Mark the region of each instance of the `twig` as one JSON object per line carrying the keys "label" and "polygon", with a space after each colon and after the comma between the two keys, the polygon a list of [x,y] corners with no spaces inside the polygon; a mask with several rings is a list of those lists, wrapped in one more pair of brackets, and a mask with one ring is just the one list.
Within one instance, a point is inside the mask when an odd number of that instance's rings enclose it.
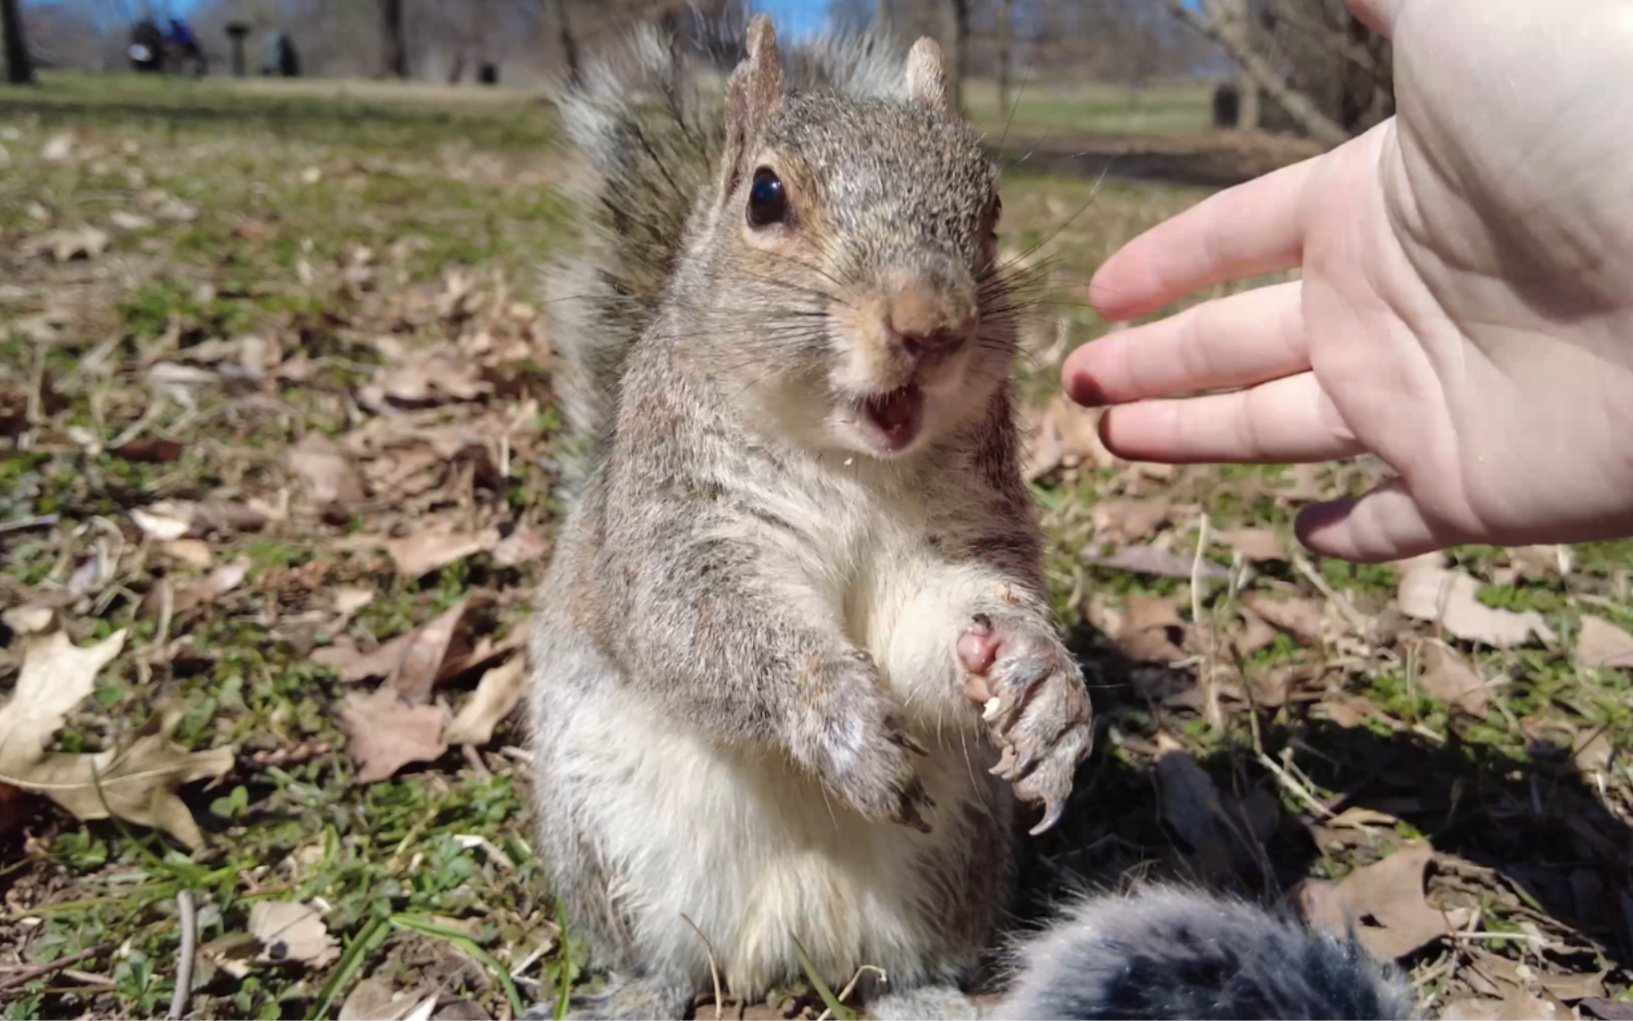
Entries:
{"label": "twig", "polygon": [[1325,805],[1302,783],[1292,776],[1290,772],[1281,765],[1277,763],[1264,751],[1257,722],[1257,714],[1251,713],[1248,716],[1256,760],[1278,778],[1283,786],[1322,817],[1328,819],[1335,818],[1335,813]]}
{"label": "twig", "polygon": [[1218,730],[1223,723],[1214,677],[1214,630],[1210,622],[1204,623],[1201,610],[1201,575],[1205,552],[1209,541],[1210,523],[1207,512],[1200,514],[1198,537],[1190,575],[1190,599],[1193,623],[1204,630],[1203,638],[1205,649],[1201,676],[1204,698],[1205,719],[1211,729]]}
{"label": "twig", "polygon": [[680,917],[690,926],[704,945],[710,968],[714,997],[715,1021],[722,1021],[724,1004],[722,989],[715,955],[711,944],[707,937],[686,913],[681,913]]}
{"label": "twig", "polygon": [[109,977],[73,969],[64,969],[61,974],[64,977],[81,984],[101,988],[116,988],[117,983]]}
{"label": "twig", "polygon": [[52,527],[60,521],[60,515],[56,513],[28,516],[0,522],[0,534],[7,534],[13,532]]}
{"label": "twig", "polygon": [[[837,998],[842,1003],[851,996],[864,973],[871,971],[878,974],[881,980],[888,982],[888,975],[882,968],[872,965],[861,965],[856,971],[842,990],[838,993]],[[831,1008],[825,1008],[816,1021],[827,1021],[831,1013]]]}
{"label": "twig", "polygon": [[1369,622],[1346,597],[1331,586],[1316,570],[1307,557],[1294,551],[1292,558],[1295,568],[1327,599],[1333,603],[1349,625],[1357,634],[1363,637],[1367,635]]}
{"label": "twig", "polygon": [[177,908],[181,926],[181,939],[175,988],[167,1017],[171,1021],[183,1018],[190,997],[196,950],[196,914],[191,891],[183,890],[177,893]]}
{"label": "twig", "polygon": [[26,970],[0,980],[0,991],[7,990],[25,984],[43,976],[66,969],[84,960],[99,956],[111,949],[111,944],[104,943]]}

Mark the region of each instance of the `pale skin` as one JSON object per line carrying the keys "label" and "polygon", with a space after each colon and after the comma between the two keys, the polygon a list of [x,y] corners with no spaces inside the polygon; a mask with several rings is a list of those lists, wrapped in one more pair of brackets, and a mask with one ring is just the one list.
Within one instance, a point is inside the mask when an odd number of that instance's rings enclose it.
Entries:
{"label": "pale skin", "polygon": [[1570,543],[1633,536],[1633,108],[1625,99],[1633,65],[1633,4],[1615,0],[1349,0],[1356,15],[1394,40],[1398,116],[1340,148],[1219,194],[1136,238],[1104,263],[1091,284],[1092,303],[1108,321],[1135,319],[1197,289],[1294,268],[1299,279],[1208,302],[1165,319],[1113,334],[1074,351],[1062,371],[1067,392],[1084,405],[1113,405],[1100,425],[1107,447],[1126,458],[1166,462],[1298,463],[1377,454],[1395,476],[1364,496],[1310,507],[1296,520],[1299,538],[1317,553],[1358,561],[1386,561],[1460,544]]}

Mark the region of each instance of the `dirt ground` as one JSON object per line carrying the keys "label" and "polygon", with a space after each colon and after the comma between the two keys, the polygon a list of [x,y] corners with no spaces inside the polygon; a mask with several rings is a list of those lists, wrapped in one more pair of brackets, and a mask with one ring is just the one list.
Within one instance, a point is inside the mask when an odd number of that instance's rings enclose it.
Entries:
{"label": "dirt ground", "polygon": [[[168,1011],[189,958],[187,1017],[507,1017],[591,978],[534,865],[518,695],[523,627],[559,518],[549,319],[534,289],[539,260],[572,246],[548,108],[534,101],[437,102],[196,83],[52,78],[37,93],[0,95],[0,611],[0,998],[8,1017],[151,1017]],[[1354,916],[1370,949],[1407,967],[1429,1014],[1484,1017],[1633,1017],[1629,739],[1633,737],[1633,545],[1463,550],[1406,564],[1360,567],[1309,557],[1289,535],[1295,509],[1378,477],[1368,462],[1316,469],[1166,468],[1117,461],[1094,441],[1093,418],[1055,397],[1063,354],[1107,330],[1083,304],[1090,272],[1120,242],[1207,194],[1205,189],[1121,178],[1091,146],[1205,164],[1227,151],[1250,172],[1300,155],[1203,135],[1065,136],[1060,148],[1032,127],[1005,143],[1007,248],[1047,259],[1052,299],[1038,306],[1019,371],[1029,402],[1029,473],[1050,540],[1049,581],[1072,642],[1088,666],[1102,729],[1063,824],[1032,845],[1023,915],[1077,889],[1113,890],[1167,875],[1297,906],[1320,926]],[[825,1005],[803,985],[728,1016],[815,1017]]]}

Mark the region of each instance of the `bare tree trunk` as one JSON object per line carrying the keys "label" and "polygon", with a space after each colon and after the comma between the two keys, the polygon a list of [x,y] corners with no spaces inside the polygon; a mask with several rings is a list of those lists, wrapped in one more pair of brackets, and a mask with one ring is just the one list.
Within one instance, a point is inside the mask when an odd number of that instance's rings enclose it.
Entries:
{"label": "bare tree trunk", "polygon": [[545,18],[554,26],[567,70],[569,82],[575,86],[582,85],[582,78],[578,45],[569,20],[565,0],[542,0]]}
{"label": "bare tree trunk", "polygon": [[970,12],[970,0],[950,0],[951,12],[953,20],[952,47],[952,67],[949,75],[952,87],[952,103],[953,109],[962,113],[964,109],[963,98],[963,87],[967,64]]}
{"label": "bare tree trunk", "polygon": [[1010,107],[1010,96],[1013,40],[1013,0],[1000,0],[998,13],[997,38],[998,51],[997,58],[997,82],[999,114],[1007,118]]}
{"label": "bare tree trunk", "polygon": [[[1263,57],[1256,53],[1247,37],[1245,23],[1236,19],[1223,9],[1222,0],[1203,0],[1211,17],[1207,17],[1181,0],[1165,0],[1171,10],[1224,48],[1237,63],[1245,79],[1275,100],[1310,137],[1326,145],[1337,146],[1351,137],[1338,123],[1323,113],[1309,97],[1290,86]],[[1242,97],[1242,125],[1247,127],[1250,104],[1257,107],[1257,97],[1244,87]]]}
{"label": "bare tree trunk", "polygon": [[403,79],[409,78],[409,68],[404,26],[404,0],[379,0],[382,20],[383,74]]}
{"label": "bare tree trunk", "polygon": [[8,83],[18,85],[34,84],[35,78],[32,59],[26,41],[19,0],[0,0],[0,30],[4,36],[4,50]]}

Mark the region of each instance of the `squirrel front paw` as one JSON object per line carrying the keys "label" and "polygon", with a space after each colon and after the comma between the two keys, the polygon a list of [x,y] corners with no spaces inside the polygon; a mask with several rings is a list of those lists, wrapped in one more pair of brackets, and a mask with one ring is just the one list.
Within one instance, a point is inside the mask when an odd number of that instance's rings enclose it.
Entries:
{"label": "squirrel front paw", "polygon": [[1035,836],[1054,826],[1064,809],[1078,765],[1091,751],[1093,719],[1085,681],[1078,664],[1047,622],[1022,616],[1001,618],[978,613],[957,640],[957,656],[966,673],[964,694],[981,707],[1002,755],[990,772],[1012,783],[1021,800],[1044,804],[1044,817],[1030,832]]}
{"label": "squirrel front paw", "polygon": [[832,660],[813,664],[806,674],[803,707],[791,744],[796,756],[815,772],[826,788],[869,820],[895,822],[927,833],[932,829],[928,817],[935,807],[917,775],[913,758],[928,753],[909,733],[901,714],[883,691],[876,665],[865,652],[855,651]]}

